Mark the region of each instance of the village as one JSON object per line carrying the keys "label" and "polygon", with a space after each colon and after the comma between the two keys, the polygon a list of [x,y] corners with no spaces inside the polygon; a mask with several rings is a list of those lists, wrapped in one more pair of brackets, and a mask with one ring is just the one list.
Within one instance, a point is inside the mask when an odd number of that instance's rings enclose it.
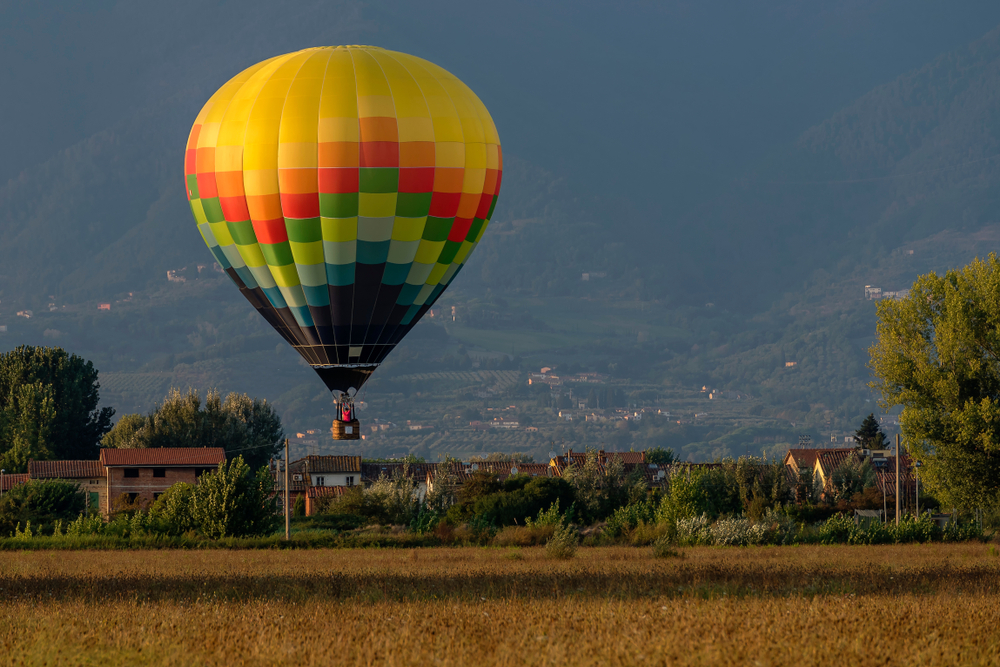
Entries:
{"label": "village", "polygon": [[[605,474],[612,462],[652,494],[670,494],[670,481],[677,475],[689,476],[694,471],[721,467],[725,462],[695,463],[673,461],[664,450],[639,451],[569,450],[559,455],[552,451],[547,462],[535,462],[529,457],[501,454],[464,461],[427,462],[420,460],[367,460],[358,455],[309,455],[290,461],[286,469],[281,459],[272,459],[268,469],[273,481],[276,513],[294,510],[304,516],[313,516],[323,511],[337,511],[334,502],[352,490],[365,489],[382,480],[406,481],[416,502],[423,502],[445,478],[453,493],[475,477],[502,484],[511,478],[564,478],[573,466],[580,471],[590,462]],[[849,510],[857,516],[885,521],[899,513],[920,515],[919,463],[904,451],[898,458],[894,449],[870,449],[854,446],[831,448],[796,447],[788,450],[779,464],[787,492],[778,504],[823,505]],[[204,473],[216,470],[227,458],[222,448],[103,449],[98,459],[29,461],[27,474],[0,474],[0,495],[30,480],[62,480],[74,483],[85,496],[88,510],[109,521],[117,513],[151,506],[172,486],[179,483],[195,485]],[[843,469],[860,466],[872,470],[871,484],[837,507],[836,498],[843,498]],[[932,519],[944,528],[952,515],[936,512]]]}

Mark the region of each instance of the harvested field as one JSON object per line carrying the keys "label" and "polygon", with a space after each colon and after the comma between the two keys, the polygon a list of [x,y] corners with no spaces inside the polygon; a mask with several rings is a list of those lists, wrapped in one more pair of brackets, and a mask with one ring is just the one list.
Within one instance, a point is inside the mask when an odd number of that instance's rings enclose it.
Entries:
{"label": "harvested field", "polygon": [[572,561],[547,560],[543,548],[513,550],[469,548],[390,550],[63,552],[0,552],[0,664],[317,664],[464,665],[871,664],[1000,664],[1000,558],[985,544],[873,547],[795,547],[748,549],[689,548],[681,559],[653,559],[650,550],[625,547],[582,549]]}

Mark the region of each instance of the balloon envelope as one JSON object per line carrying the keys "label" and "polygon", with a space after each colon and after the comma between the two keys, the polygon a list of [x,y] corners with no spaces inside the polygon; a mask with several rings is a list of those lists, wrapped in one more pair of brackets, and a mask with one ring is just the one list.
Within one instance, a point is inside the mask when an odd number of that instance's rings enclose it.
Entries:
{"label": "balloon envelope", "polygon": [[217,261],[251,303],[308,362],[332,390],[357,389],[450,284],[480,240],[494,210],[502,173],[502,153],[495,125],[481,100],[454,75],[421,58],[369,46],[339,46],[308,49],[267,60],[243,71],[220,88],[203,107],[190,132],[185,159],[186,190],[198,228]]}

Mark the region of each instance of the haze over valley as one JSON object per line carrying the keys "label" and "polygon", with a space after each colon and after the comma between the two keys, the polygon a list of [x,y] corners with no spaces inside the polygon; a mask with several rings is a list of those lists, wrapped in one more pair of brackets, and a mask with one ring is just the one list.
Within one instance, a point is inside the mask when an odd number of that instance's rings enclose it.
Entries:
{"label": "haze over valley", "polygon": [[504,181],[491,225],[462,273],[362,391],[363,455],[443,457],[518,450],[542,458],[552,449],[671,447],[684,460],[780,452],[806,434],[819,443],[848,435],[876,405],[868,387],[867,350],[874,338],[876,296],[891,298],[923,273],[956,267],[996,250],[1000,236],[1000,7],[993,3],[855,2],[672,3],[611,8],[592,3],[515,3],[476,8],[466,4],[266,3],[253,1],[207,8],[198,3],[145,4],[81,3],[57,16],[31,4],[0,9],[0,53],[4,55],[0,180],[0,345],[57,345],[92,361],[101,373],[101,400],[121,414],[150,411],[171,387],[246,392],[274,403],[288,432],[303,451],[339,453],[328,433],[334,410],[328,392],[307,365],[251,308],[216,265],[198,234],[184,192],[182,161],[187,134],[204,99],[245,66],[279,53],[322,44],[375,44],[425,57],[453,72],[477,92],[494,117],[504,149]]}

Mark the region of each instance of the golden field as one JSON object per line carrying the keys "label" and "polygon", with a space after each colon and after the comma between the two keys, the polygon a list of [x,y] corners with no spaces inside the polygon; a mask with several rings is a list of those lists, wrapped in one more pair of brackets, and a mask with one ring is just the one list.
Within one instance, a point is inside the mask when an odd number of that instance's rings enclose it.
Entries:
{"label": "golden field", "polygon": [[0,552],[0,664],[99,665],[135,664],[456,665],[921,665],[1000,664],[1000,558],[990,546],[978,544],[869,547],[698,548],[685,550],[682,558],[654,559],[648,549],[621,547],[581,549],[572,561],[547,560],[544,549],[444,548],[403,550]]}

